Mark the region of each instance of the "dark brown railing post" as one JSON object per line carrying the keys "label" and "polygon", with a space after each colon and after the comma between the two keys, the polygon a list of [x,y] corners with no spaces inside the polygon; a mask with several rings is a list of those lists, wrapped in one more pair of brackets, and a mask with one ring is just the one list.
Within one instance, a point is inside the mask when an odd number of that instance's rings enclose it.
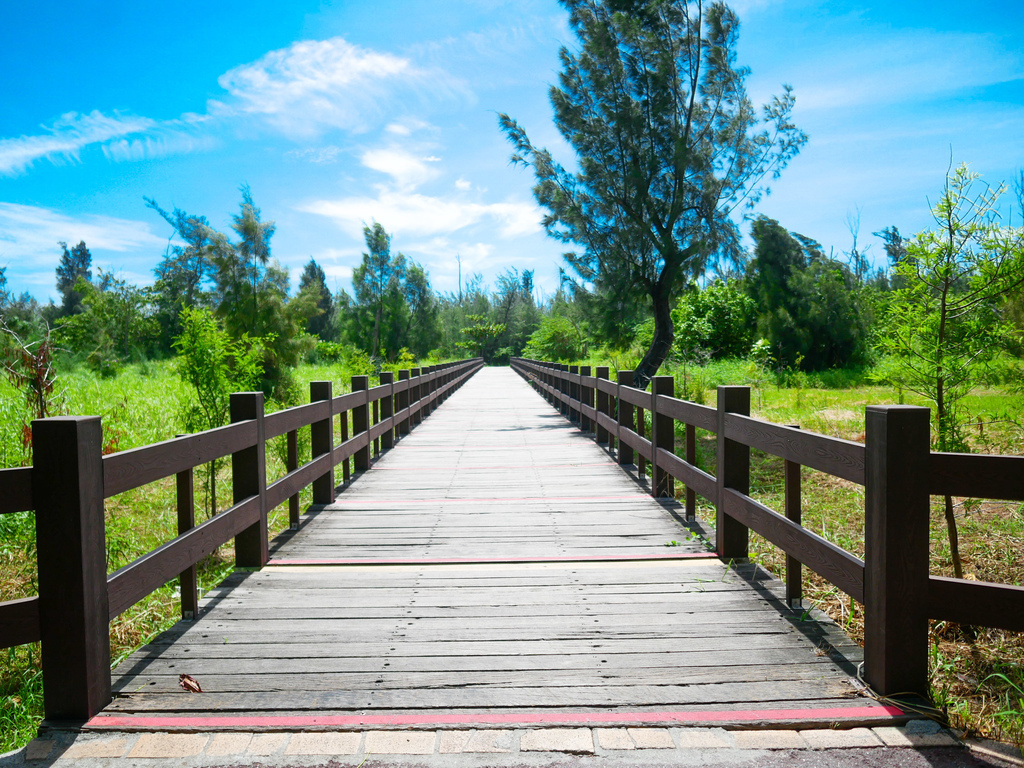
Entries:
{"label": "dark brown railing post", "polygon": [[[419,405],[422,391],[422,386],[420,378],[422,372],[420,368],[414,368],[410,370],[411,380],[415,380],[415,384],[411,389],[411,395],[410,400],[411,404]],[[422,409],[418,409],[411,417],[410,428],[415,428],[422,422]]]}
{"label": "dark brown railing post", "polygon": [[[312,460],[332,452],[333,447],[333,383],[329,381],[312,381],[310,385],[310,402],[327,401],[328,414],[326,419],[311,423],[310,427]],[[333,462],[327,472],[312,481],[312,500],[314,504],[330,504],[336,500]],[[348,414],[342,414],[344,419]]]}
{"label": "dark brown railing post", "polygon": [[106,561],[101,419],[94,417],[57,417],[32,421],[34,465],[32,472],[33,499],[35,503],[40,632],[42,643],[43,679],[45,717],[50,720],[86,720],[98,712],[111,701],[109,614]]}
{"label": "dark brown railing post", "polygon": [[[801,464],[787,459],[784,463],[784,497],[785,515],[787,519],[799,525],[802,521],[801,486]],[[799,609],[803,608],[802,573],[802,565],[800,561],[787,553],[786,558],[786,601],[790,608]],[[799,428],[798,425],[790,425],[794,428]]]}
{"label": "dark brown railing post", "polygon": [[670,453],[674,453],[674,420],[671,416],[657,412],[657,399],[658,395],[674,396],[674,376],[655,376],[651,378],[652,450],[652,478],[651,491],[653,496],[659,498],[674,498],[674,485],[673,478],[658,462],[658,448],[663,449]]}
{"label": "dark brown railing post", "polygon": [[[194,468],[190,468],[176,474],[176,493],[177,535],[180,536],[195,527],[194,484]],[[194,563],[179,574],[180,607],[183,620],[194,620],[198,615],[198,594],[197,571]]]}
{"label": "dark brown railing post", "polygon": [[[399,402],[398,407],[400,411],[408,408],[410,403],[410,390],[407,386],[398,396]],[[400,422],[398,426],[399,438],[409,434],[410,430],[410,423],[408,417],[404,417]],[[398,371],[398,377],[399,381],[408,381],[410,378],[410,369],[404,369]]]}
{"label": "dark brown railing post", "polygon": [[[571,378],[568,384],[569,390],[569,397],[573,400],[580,400],[580,389],[578,381],[572,381]],[[570,404],[569,417],[570,421],[578,425],[580,424],[581,413]],[[568,371],[571,376],[578,376],[580,371],[579,365],[570,365]]]}
{"label": "dark brown railing post", "polygon": [[[350,411],[343,411],[338,414],[332,414],[335,416],[340,416],[340,436],[342,445],[349,439],[350,423]],[[347,484],[351,478],[351,471],[350,458],[346,458],[341,461],[343,483]]]}
{"label": "dark brown railing post", "polygon": [[236,505],[250,496],[258,496],[259,520],[236,535],[235,540],[236,566],[240,568],[263,568],[269,559],[269,543],[265,488],[266,477],[265,466],[264,398],[263,392],[244,392],[230,394],[229,407],[231,423],[255,419],[257,435],[256,444],[232,454],[232,477],[233,501]]}
{"label": "dark brown railing post", "polygon": [[[695,467],[697,466],[696,451],[696,429],[695,425],[687,423],[685,426],[685,458],[686,462]],[[686,485],[685,504],[685,513],[687,521],[692,521],[696,520],[696,494],[694,490]]]}
{"label": "dark brown railing post", "polygon": [[[601,390],[600,385],[600,381],[598,381],[595,388],[597,414],[610,415],[609,402],[609,398],[608,393]],[[596,422],[596,442],[599,444],[607,444],[609,441],[609,434],[606,428],[601,425],[600,416],[597,417]],[[609,368],[605,366],[597,366],[595,372],[596,379],[609,380]]]}
{"label": "dark brown railing post", "polygon": [[[374,399],[370,407],[371,410],[370,415],[371,418],[370,423],[371,426],[376,426],[380,421],[380,400]],[[377,457],[380,453],[380,438],[379,436],[371,442],[372,450],[372,456]]]}
{"label": "dark brown railing post", "polygon": [[[568,396],[570,391],[570,385],[566,376],[569,372],[569,366],[566,364],[559,364],[558,369],[559,377],[558,386],[560,395]],[[560,399],[558,405],[562,415],[571,420],[571,410],[568,403]]]}
{"label": "dark brown railing post", "polygon": [[[617,394],[616,398],[618,406],[617,420],[619,429],[634,430],[634,406],[623,399],[618,393],[621,387],[633,387],[633,370],[620,370],[617,374]],[[633,448],[619,437],[618,446],[617,460],[620,465],[629,465],[634,463]]]}
{"label": "dark brown railing post", "polygon": [[716,529],[717,553],[721,559],[746,559],[749,554],[749,531],[747,527],[724,512],[724,490],[728,487],[745,495],[749,493],[750,450],[748,446],[725,438],[725,413],[749,415],[750,399],[750,388],[745,386],[718,386],[717,391],[717,474],[718,497],[716,507]]}
{"label": "dark brown railing post", "polygon": [[423,418],[428,417],[433,410],[430,398],[434,388],[434,366],[428,366],[423,369],[424,378],[426,382],[422,396],[425,398],[424,409],[422,410]]}
{"label": "dark brown railing post", "polygon": [[865,484],[865,682],[881,695],[916,694],[924,697],[928,691],[928,640],[929,512],[928,475],[930,445],[929,408],[892,405],[866,407]]}
{"label": "dark brown railing post", "polygon": [[[369,427],[369,411],[368,404],[365,400],[362,404],[354,406],[352,410],[352,437],[368,432]],[[353,456],[355,472],[367,471],[370,467],[370,447],[369,443],[355,452]],[[365,375],[352,376],[352,392],[364,392],[364,398],[369,386],[369,377]]]}
{"label": "dark brown railing post", "polygon": [[583,382],[582,377],[591,375],[591,366],[580,366],[579,373],[581,377],[579,389],[579,398],[581,402],[580,417],[580,427],[583,432],[589,434],[592,430],[591,419],[584,413],[583,406],[593,407],[594,403],[593,388],[585,385]]}
{"label": "dark brown railing post", "polygon": [[[286,471],[290,473],[296,470],[299,464],[298,455],[298,430],[291,430],[287,432],[286,441],[286,448],[287,452],[286,465]],[[289,518],[289,526],[291,530],[298,530],[300,522],[300,494],[297,492],[288,498]]]}
{"label": "dark brown railing post", "polygon": [[391,423],[394,413],[394,374],[391,372],[381,372],[379,378],[380,384],[389,386],[389,394],[384,397],[381,401],[381,420],[389,422],[389,428],[382,433],[381,438],[382,449],[387,450],[394,447],[394,439],[395,433],[394,424]]}

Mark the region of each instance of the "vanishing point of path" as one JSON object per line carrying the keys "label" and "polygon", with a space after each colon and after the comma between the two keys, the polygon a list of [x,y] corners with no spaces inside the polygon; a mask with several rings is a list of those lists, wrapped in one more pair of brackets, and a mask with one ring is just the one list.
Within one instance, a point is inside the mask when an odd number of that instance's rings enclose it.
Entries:
{"label": "vanishing point of path", "polygon": [[[305,516],[301,529],[276,541],[270,565],[257,573],[237,573],[207,595],[198,621],[180,624],[129,658],[114,672],[115,700],[88,726],[124,730],[446,728],[624,724],[774,726],[814,723],[885,724],[893,711],[862,695],[851,676],[860,650],[831,626],[781,612],[777,581],[750,566],[726,568],[675,518],[672,503],[658,503],[600,447],[569,424],[510,369],[485,368],[340,494],[336,503]],[[180,673],[200,681],[204,694],[187,693],[177,685]]]}

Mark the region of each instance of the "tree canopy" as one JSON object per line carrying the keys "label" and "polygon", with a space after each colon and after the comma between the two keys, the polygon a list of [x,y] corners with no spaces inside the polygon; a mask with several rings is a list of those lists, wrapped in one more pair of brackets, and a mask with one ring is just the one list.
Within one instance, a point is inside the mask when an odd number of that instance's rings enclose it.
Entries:
{"label": "tree canopy", "polygon": [[807,138],[789,119],[795,100],[788,86],[757,114],[743,85],[749,70],[735,65],[739,19],[725,3],[676,0],[562,0],[580,49],[561,49],[562,73],[550,92],[556,127],[576,152],[577,172],[564,167],[545,149],[533,146],[523,128],[507,114],[500,114],[499,123],[516,150],[511,162],[531,167],[536,175],[535,197],[548,211],[542,222],[550,235],[579,248],[564,255],[578,279],[579,291],[603,313],[619,317],[642,300],[653,310],[656,333],[634,376],[644,386],[668,355],[673,344],[672,300],[687,280],[714,257],[727,257],[738,252],[738,231],[732,215],[737,208],[755,203],[765,191],[764,179],[777,176]]}

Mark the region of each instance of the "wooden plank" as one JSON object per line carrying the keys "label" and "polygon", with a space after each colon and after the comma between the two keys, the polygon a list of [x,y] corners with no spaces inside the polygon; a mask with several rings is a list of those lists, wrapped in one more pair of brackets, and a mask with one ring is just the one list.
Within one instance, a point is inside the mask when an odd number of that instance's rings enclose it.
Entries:
{"label": "wooden plank", "polygon": [[109,602],[109,618],[113,619],[158,588],[175,578],[188,566],[207,556],[242,531],[260,521],[260,500],[255,496],[251,496],[214,517],[111,574],[107,579],[107,590]]}
{"label": "wooden plank", "polygon": [[659,449],[657,461],[664,469],[697,493],[709,501],[714,502],[717,496],[717,481],[715,477],[693,466],[678,456]]}
{"label": "wooden plank", "polygon": [[714,433],[717,429],[715,409],[710,407],[659,394],[656,398],[658,411],[669,416],[679,422],[693,425],[701,429]]}
{"label": "wooden plank", "polygon": [[862,485],[865,481],[865,449],[863,444],[809,432],[796,428],[775,424],[752,417],[738,414],[728,414],[725,418],[725,437],[748,446]]}
{"label": "wooden plank", "polygon": [[859,602],[864,602],[864,562],[830,542],[745,495],[727,488],[724,495],[725,512],[830,581]]}
{"label": "wooden plank", "polygon": [[1002,500],[1024,501],[1024,456],[1000,456],[934,452],[930,454],[928,471],[929,475],[928,489],[930,494]]}
{"label": "wooden plank", "polygon": [[1018,632],[1024,631],[1024,587],[986,582],[978,582],[930,575],[928,587],[928,618],[1003,629]]}
{"label": "wooden plank", "polygon": [[0,648],[6,648],[29,643],[37,642],[41,639],[39,617],[39,596],[34,596],[0,603]]}
{"label": "wooden plank", "polygon": [[103,490],[105,499],[175,474],[189,468],[203,464],[254,445],[256,441],[256,425],[254,421],[248,420],[215,429],[138,448],[110,454],[103,457]]}
{"label": "wooden plank", "polygon": [[618,432],[619,439],[630,447],[640,455],[650,460],[651,456],[651,445],[650,441],[645,439],[631,429],[625,428],[620,428]]}
{"label": "wooden plank", "polygon": [[327,418],[329,414],[327,402],[319,401],[307,404],[296,406],[265,415],[265,424],[266,438],[269,439],[283,435],[289,432],[309,425],[313,422]]}
{"label": "wooden plank", "polygon": [[0,469],[0,510],[0,514],[5,514],[33,510],[34,506],[32,498],[32,467],[18,467],[12,468]]}
{"label": "wooden plank", "polygon": [[314,459],[267,486],[266,493],[267,509],[271,510],[283,503],[291,496],[312,483],[314,479],[334,467],[329,454],[322,454]]}
{"label": "wooden plank", "polygon": [[[128,714],[230,712],[367,713],[417,712],[427,719],[455,709],[506,712],[667,707],[700,710],[798,707],[809,701],[843,707],[853,689],[843,681],[861,656],[859,648],[824,624],[780,613],[782,587],[753,565],[728,568],[709,554],[668,511],[675,503],[654,501],[598,447],[511,372],[489,368],[469,380],[453,403],[437,410],[349,486],[336,502],[311,515],[277,548],[274,562],[363,563],[368,565],[278,566],[232,575],[203,601],[200,621],[178,625],[132,656],[117,670],[120,695],[111,710]],[[429,370],[412,383],[425,395],[415,408],[397,409],[396,424],[442,404],[441,376]],[[581,396],[551,398],[600,421],[585,389],[603,381],[583,375],[562,380],[585,388]],[[178,673],[196,675],[208,693],[189,699],[176,685]],[[333,456],[351,455],[371,431],[335,447]]]}

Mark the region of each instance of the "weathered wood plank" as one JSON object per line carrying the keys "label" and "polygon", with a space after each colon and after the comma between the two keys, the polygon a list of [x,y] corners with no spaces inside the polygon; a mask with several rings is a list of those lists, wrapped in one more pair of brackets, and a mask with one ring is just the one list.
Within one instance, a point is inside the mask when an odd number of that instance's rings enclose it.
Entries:
{"label": "weathered wood plank", "polygon": [[[259,572],[234,574],[205,597],[196,623],[180,623],[119,666],[112,712],[137,713],[535,711],[539,709],[777,709],[798,708],[809,702],[842,707],[853,693],[846,673],[861,657],[859,648],[826,625],[782,612],[781,585],[750,564],[730,569],[717,560],[678,558],[706,554],[708,548],[628,475],[523,382],[507,371],[486,369],[418,424],[414,415],[426,407],[396,404],[395,424],[410,418],[414,428],[330,504],[308,516],[275,548],[274,565]],[[362,432],[334,449],[334,462],[367,446],[370,435]],[[177,674],[195,675],[208,693],[190,697],[177,688]],[[426,387],[430,374],[394,385],[400,396]],[[597,378],[575,375],[574,393],[579,386],[617,389]],[[362,393],[333,399],[336,409],[364,404]],[[650,393],[626,392],[638,406],[650,407]],[[626,439],[648,454],[650,443],[635,433]],[[658,558],[625,562],[622,557]]]}

